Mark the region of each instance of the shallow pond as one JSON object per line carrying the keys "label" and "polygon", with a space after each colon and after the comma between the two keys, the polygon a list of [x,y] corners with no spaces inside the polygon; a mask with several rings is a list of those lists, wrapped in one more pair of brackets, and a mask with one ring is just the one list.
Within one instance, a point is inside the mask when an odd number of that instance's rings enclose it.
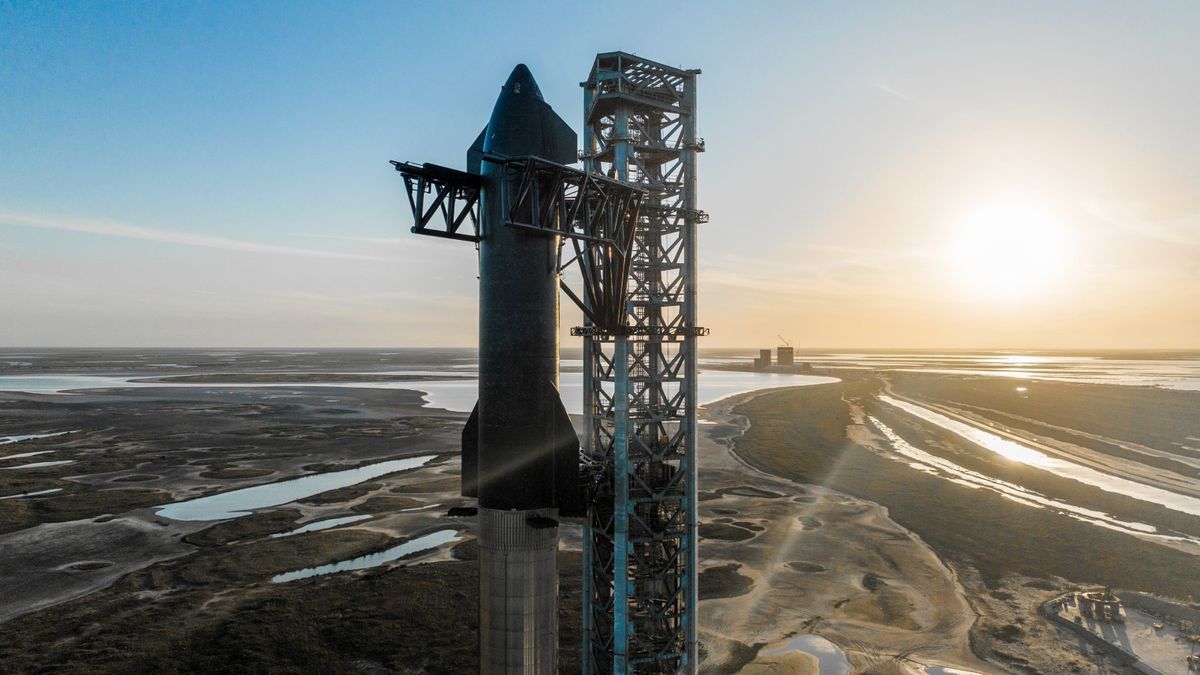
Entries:
{"label": "shallow pond", "polygon": [[1200,516],[1200,499],[1104,473],[1080,464],[1049,455],[993,433],[923,407],[882,394],[880,400],[925,421],[949,431],[1001,457],[1112,493],[1121,495],[1194,516]]}
{"label": "shallow pond", "polygon": [[63,489],[61,488],[54,488],[50,489],[4,496],[0,496],[0,500],[16,499],[44,495],[59,492]]}
{"label": "shallow pond", "polygon": [[54,437],[76,432],[77,430],[72,431],[67,431],[37,434],[33,434],[19,435],[0,437],[0,445],[21,442],[29,440]]}
{"label": "shallow pond", "polygon": [[363,514],[326,519],[308,523],[296,529],[287,532],[272,534],[270,538],[279,538],[328,529],[341,525],[359,521],[371,518],[372,514]]}
{"label": "shallow pond", "polygon": [[782,647],[762,652],[765,656],[781,654],[792,651],[797,651],[814,656],[818,661],[820,675],[849,675],[852,671],[852,667],[841,648],[822,636],[810,634],[797,636],[792,638]]}
{"label": "shallow pond", "polygon": [[[765,389],[812,385],[836,382],[837,378],[820,376],[762,372],[711,370],[699,371],[699,405],[707,404],[736,394]],[[428,407],[455,411],[470,412],[478,397],[477,380],[423,381],[396,383],[393,388],[412,389],[425,392]],[[583,393],[582,372],[563,372],[560,376],[560,396],[568,413],[581,414]]]}
{"label": "shallow pond", "polygon": [[13,454],[11,455],[0,456],[0,460],[6,460],[24,458],[46,454],[54,452],[53,450],[45,450],[43,451],[37,451]]}
{"label": "shallow pond", "polygon": [[1139,522],[1121,520],[1105,512],[1079,506],[1057,499],[1052,499],[1036,491],[965,468],[946,459],[929,453],[909,443],[884,423],[873,416],[868,415],[867,419],[886,437],[893,451],[907,460],[912,468],[938,476],[972,489],[989,489],[1014,502],[1034,508],[1050,509],[1077,520],[1154,540],[1165,542],[1186,543],[1200,551],[1200,539],[1181,535],[1161,534],[1155,526]]}
{"label": "shallow pond", "polygon": [[175,520],[192,521],[204,521],[230,519],[249,515],[254,510],[288,503],[324,492],[345,487],[388,474],[420,467],[433,459],[435,454],[376,463],[356,468],[313,475],[240,489],[170,504],[158,507],[157,515]]}
{"label": "shallow pond", "polygon": [[59,460],[55,461],[47,461],[24,464],[14,466],[0,467],[0,469],[6,470],[27,469],[48,467],[72,464],[75,463],[75,460]]}
{"label": "shallow pond", "polygon": [[367,569],[452,542],[461,540],[456,530],[448,529],[434,532],[382,551],[335,563],[299,570],[278,575],[271,580],[275,583],[283,583],[306,578],[345,571]]}

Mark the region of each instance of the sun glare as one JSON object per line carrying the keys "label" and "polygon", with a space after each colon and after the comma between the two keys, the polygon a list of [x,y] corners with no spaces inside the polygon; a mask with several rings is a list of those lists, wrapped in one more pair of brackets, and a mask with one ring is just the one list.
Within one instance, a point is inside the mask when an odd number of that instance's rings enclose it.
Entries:
{"label": "sun glare", "polygon": [[1067,260],[1068,247],[1064,230],[1046,208],[1034,202],[1008,201],[989,204],[972,212],[962,221],[951,242],[948,257],[956,278],[974,293],[998,299],[1021,298],[1050,290],[1062,273]]}

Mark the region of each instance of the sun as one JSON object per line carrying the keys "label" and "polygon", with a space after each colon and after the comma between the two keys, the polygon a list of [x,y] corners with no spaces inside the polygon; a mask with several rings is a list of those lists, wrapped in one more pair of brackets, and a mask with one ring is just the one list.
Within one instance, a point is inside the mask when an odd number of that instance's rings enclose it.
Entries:
{"label": "sun", "polygon": [[947,256],[956,281],[974,294],[994,299],[1025,298],[1050,291],[1062,276],[1069,257],[1069,247],[1065,230],[1048,208],[1034,201],[1024,200],[1008,200],[988,203],[972,211],[961,220],[951,239]]}

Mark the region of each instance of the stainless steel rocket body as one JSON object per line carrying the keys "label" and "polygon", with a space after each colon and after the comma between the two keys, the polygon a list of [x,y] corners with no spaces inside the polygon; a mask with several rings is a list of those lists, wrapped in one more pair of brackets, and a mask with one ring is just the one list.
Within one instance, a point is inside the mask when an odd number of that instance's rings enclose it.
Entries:
{"label": "stainless steel rocket body", "polygon": [[548,513],[529,510],[501,510],[480,508],[478,529],[480,582],[480,668],[482,673],[556,673],[558,630],[557,525],[534,527],[529,524],[530,518]]}
{"label": "stainless steel rocket body", "polygon": [[507,227],[504,181],[509,180],[503,164],[494,158],[536,156],[560,161],[569,154],[574,162],[575,138],[561,121],[544,101],[527,67],[519,64],[505,84],[482,137],[482,160],[480,210],[479,402],[464,433],[464,494],[473,486],[479,503],[480,627],[481,672],[489,673],[553,673],[557,671],[557,561],[559,492],[577,491],[577,440],[557,393],[559,368],[557,237]]}
{"label": "stainless steel rocket body", "polygon": [[[559,407],[558,382],[558,303],[557,238],[504,226],[508,216],[501,195],[501,183],[506,180],[502,164],[482,161],[480,268],[478,464],[480,507],[510,509],[550,506],[553,500],[554,482],[552,455],[556,415]],[[487,155],[510,157],[545,154],[548,148],[542,119],[549,110],[527,68],[518,65],[502,90],[486,129],[483,150]]]}

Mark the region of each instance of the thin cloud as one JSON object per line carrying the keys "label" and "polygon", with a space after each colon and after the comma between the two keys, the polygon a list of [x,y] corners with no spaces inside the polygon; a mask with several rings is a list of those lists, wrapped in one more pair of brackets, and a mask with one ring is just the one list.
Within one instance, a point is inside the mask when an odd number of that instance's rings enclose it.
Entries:
{"label": "thin cloud", "polygon": [[269,293],[268,297],[274,302],[289,303],[307,307],[333,307],[368,309],[375,311],[391,311],[403,307],[408,303],[420,305],[429,305],[456,310],[470,310],[476,307],[477,301],[474,293],[467,294],[450,292],[434,293],[398,291],[373,293],[331,294],[291,290]]}
{"label": "thin cloud", "polygon": [[325,239],[377,245],[389,245],[393,246],[407,244],[412,242],[413,238],[389,237],[370,237],[320,234],[308,233],[299,233],[298,236],[313,238]]}
{"label": "thin cloud", "polygon": [[1145,206],[1137,202],[1125,202],[1092,200],[1082,203],[1083,210],[1092,217],[1120,231],[1165,243],[1192,247],[1200,246],[1200,213],[1191,213],[1169,218],[1152,219],[1144,217]]}
{"label": "thin cloud", "polygon": [[911,97],[895,89],[887,84],[878,82],[873,84],[876,89],[880,91],[911,103],[917,103],[917,101]]}
{"label": "thin cloud", "polygon": [[355,260],[392,261],[392,258],[324,250],[300,248],[229,238],[136,226],[112,221],[53,217],[7,212],[0,212],[0,224],[49,230],[67,231],[131,239],[242,252]]}
{"label": "thin cloud", "polygon": [[874,298],[879,301],[911,297],[910,271],[914,266],[925,267],[935,258],[926,251],[914,247],[883,249],[853,248],[827,244],[798,244],[785,262],[731,255],[726,255],[702,264],[700,271],[701,287],[739,294],[743,298],[747,293],[759,298],[784,299]]}
{"label": "thin cloud", "polygon": [[879,81],[870,83],[871,87],[882,93],[903,101],[913,108],[931,116],[937,122],[957,123],[962,121],[962,117],[953,110],[924,99],[905,93],[885,82]]}

